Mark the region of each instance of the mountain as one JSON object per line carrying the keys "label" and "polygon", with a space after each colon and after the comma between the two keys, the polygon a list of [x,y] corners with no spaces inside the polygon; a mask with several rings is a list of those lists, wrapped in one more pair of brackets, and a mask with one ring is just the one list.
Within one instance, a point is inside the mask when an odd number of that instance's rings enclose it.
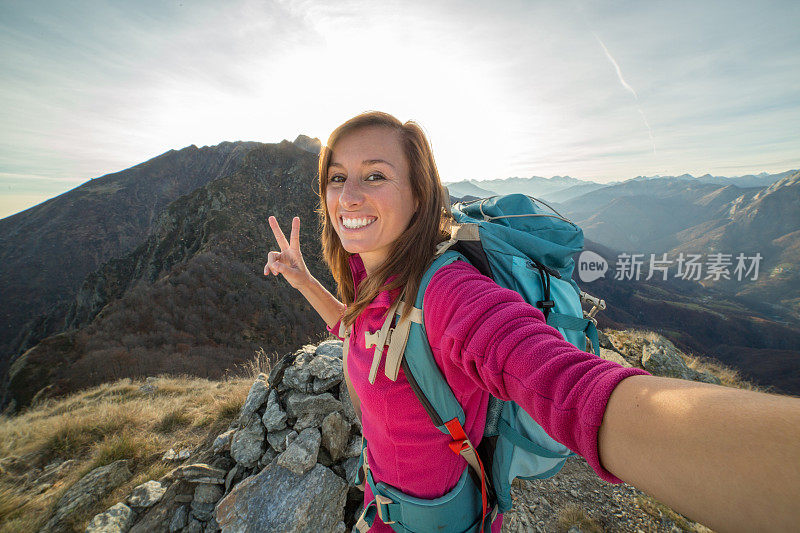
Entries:
{"label": "mountain", "polygon": [[526,194],[547,200],[562,201],[606,185],[582,180],[564,176],[556,176],[548,178],[534,176],[530,178],[509,178],[478,181],[479,180],[467,180],[445,184],[453,195],[460,196],[469,195],[479,197],[517,193]]}
{"label": "mountain", "polygon": [[0,221],[0,316],[0,374],[5,374],[5,366],[11,355],[31,345],[24,342],[25,323],[66,303],[78,289],[86,276],[110,259],[121,256],[139,245],[152,231],[155,222],[173,200],[234,171],[241,163],[245,155],[257,143],[239,142],[225,142],[216,146],[199,148],[193,145],[178,151],[172,150],[126,170],[96,178],[56,197]]}
{"label": "mountain", "polygon": [[468,196],[481,198],[495,196],[496,193],[485,188],[478,186],[474,181],[465,181],[450,183],[443,183],[452,197],[463,197]]}
{"label": "mountain", "polygon": [[[152,223],[151,233],[137,248],[109,261],[85,278],[79,289],[68,299],[20,330],[19,336],[31,347],[10,367],[10,394],[23,405],[41,388],[51,385],[51,394],[61,393],[124,376],[149,375],[163,371],[215,377],[236,362],[248,357],[259,347],[272,351],[304,342],[324,326],[309,304],[298,301],[296,291],[283,281],[262,276],[268,248],[276,248],[266,218],[273,213],[285,227],[296,214],[304,221],[303,252],[310,270],[330,288],[333,284],[321,255],[316,226],[317,196],[313,189],[318,155],[285,141],[277,145],[249,144],[232,174],[211,181],[172,201]],[[72,246],[79,248],[82,241],[76,240]]]}

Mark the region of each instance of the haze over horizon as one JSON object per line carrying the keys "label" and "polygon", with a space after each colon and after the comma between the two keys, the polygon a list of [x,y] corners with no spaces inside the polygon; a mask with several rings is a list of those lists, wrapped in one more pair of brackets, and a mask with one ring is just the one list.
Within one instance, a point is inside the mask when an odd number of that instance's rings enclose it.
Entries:
{"label": "haze over horizon", "polygon": [[590,0],[559,3],[515,1],[490,6],[479,2],[371,2],[351,0],[332,6],[318,0],[234,1],[221,8],[217,2],[139,2],[133,7],[110,2],[29,2],[0,4],[0,56],[3,129],[0,138],[0,218],[18,212],[99,176],[128,168],[172,149],[237,140],[276,142],[303,134],[324,140],[336,125],[360,112],[376,108],[420,123],[429,135],[443,181],[562,175],[605,182],[645,175],[746,175],[800,168],[800,4],[793,2],[602,2]]}

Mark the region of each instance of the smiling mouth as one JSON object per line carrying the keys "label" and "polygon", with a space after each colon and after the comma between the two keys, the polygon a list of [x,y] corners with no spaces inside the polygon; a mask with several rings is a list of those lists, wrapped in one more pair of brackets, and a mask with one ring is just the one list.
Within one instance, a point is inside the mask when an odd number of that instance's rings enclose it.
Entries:
{"label": "smiling mouth", "polygon": [[352,230],[360,229],[370,225],[378,218],[374,217],[350,218],[346,219],[340,216],[341,223],[344,228]]}

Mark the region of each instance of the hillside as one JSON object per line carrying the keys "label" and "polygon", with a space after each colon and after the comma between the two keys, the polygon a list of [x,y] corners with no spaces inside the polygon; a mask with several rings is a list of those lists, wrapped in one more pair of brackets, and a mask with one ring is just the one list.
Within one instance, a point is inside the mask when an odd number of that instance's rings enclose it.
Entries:
{"label": "hillside", "polygon": [[9,394],[21,405],[27,404],[39,390],[47,387],[46,394],[62,394],[124,377],[144,377],[164,372],[187,373],[203,377],[217,377],[260,347],[272,353],[304,342],[324,325],[316,313],[285,281],[263,276],[263,267],[268,250],[276,245],[265,221],[273,213],[284,226],[297,214],[303,222],[303,254],[311,272],[331,288],[333,284],[322,260],[316,225],[318,200],[312,188],[316,169],[316,155],[286,141],[275,145],[261,145],[251,148],[236,173],[213,181],[172,202],[154,224],[151,236],[133,251],[107,263],[87,278],[65,313],[43,316],[27,334],[44,339],[14,362],[10,374]]}
{"label": "hillside", "polygon": [[97,178],[36,206],[0,220],[0,320],[0,376],[5,376],[10,359],[40,339],[29,337],[30,321],[44,314],[51,314],[53,323],[43,327],[52,330],[63,329],[62,318],[56,310],[63,312],[86,276],[110,259],[119,257],[135,248],[151,233],[158,218],[172,201],[238,168],[246,153],[255,143],[227,142],[216,146],[199,148],[193,145],[178,151],[172,150],[126,170]]}

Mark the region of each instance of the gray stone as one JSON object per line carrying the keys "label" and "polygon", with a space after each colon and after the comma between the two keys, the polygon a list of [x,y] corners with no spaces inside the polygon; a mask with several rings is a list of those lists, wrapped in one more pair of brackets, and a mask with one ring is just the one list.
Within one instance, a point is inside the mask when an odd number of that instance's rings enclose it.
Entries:
{"label": "gray stone", "polygon": [[228,473],[225,479],[225,483],[224,484],[226,493],[229,491],[234,479],[239,472],[241,467],[235,465]]}
{"label": "gray stone", "polygon": [[362,427],[357,415],[349,394],[345,379],[341,381],[339,388],[339,397],[342,404],[345,417],[350,423],[356,426],[359,433],[361,432]]}
{"label": "gray stone", "polygon": [[325,355],[335,357],[341,360],[342,358],[342,350],[343,342],[337,339],[333,339],[324,341],[318,344],[315,351],[316,355]]}
{"label": "gray stone", "polygon": [[238,463],[242,465],[246,468],[250,468],[256,465],[263,453],[265,433],[265,429],[259,417],[252,414],[250,420],[241,429],[237,430],[232,439],[231,444],[231,457]]}
{"label": "gray stone", "polygon": [[194,501],[202,503],[216,503],[223,495],[223,491],[220,485],[201,483],[196,485],[194,496]]}
{"label": "gray stone", "polygon": [[216,510],[216,518],[222,530],[240,533],[254,533],[266,531],[315,533],[335,530],[338,523],[342,521],[347,493],[347,484],[329,469],[318,464],[304,475],[299,476],[273,462],[256,475],[245,480],[236,486],[231,493],[218,503]]}
{"label": "gray stone", "polygon": [[338,385],[342,380],[342,378],[338,378],[337,377],[326,379],[314,378],[313,383],[312,390],[314,394],[318,394],[332,389]]}
{"label": "gray stone", "polygon": [[298,418],[304,414],[309,413],[318,413],[325,415],[335,411],[339,411],[343,410],[342,403],[327,392],[317,395],[301,393],[302,392],[291,392],[286,399],[286,411],[288,416],[292,418]]}
{"label": "gray stone", "polygon": [[302,475],[309,471],[316,463],[321,440],[320,432],[314,428],[307,428],[288,446],[284,452],[279,455],[276,461],[278,465],[288,469],[298,475]]}
{"label": "gray stone", "polygon": [[55,512],[42,529],[45,532],[60,532],[69,530],[68,518],[74,514],[85,512],[112,491],[130,478],[129,460],[119,460],[107,465],[96,468],[87,474],[66,491],[55,505]]}
{"label": "gray stone", "polygon": [[210,520],[207,523],[204,530],[204,533],[215,533],[221,530],[220,529],[220,528],[215,518],[215,517],[212,516]]}
{"label": "gray stone", "polygon": [[282,385],[300,392],[309,392],[311,389],[311,382],[312,378],[308,364],[313,356],[313,355],[305,351],[303,351],[296,356],[293,365],[286,369],[283,376]]}
{"label": "gray stone", "polygon": [[150,480],[134,488],[125,501],[133,508],[148,508],[160,501],[166,491],[166,487],[157,481]]}
{"label": "gray stone", "polygon": [[274,460],[278,455],[276,451],[270,446],[269,446],[264,454],[259,461],[258,467],[263,468]]}
{"label": "gray stone", "polygon": [[175,533],[179,531],[184,528],[187,524],[188,520],[188,507],[185,505],[180,505],[176,510],[169,524],[169,533]]}
{"label": "gray stone", "polygon": [[214,503],[204,503],[193,500],[190,505],[191,509],[191,515],[201,521],[206,522],[213,516],[215,505]]}
{"label": "gray stone", "polygon": [[[288,440],[295,437],[298,433],[293,430],[288,428],[283,430],[275,432],[271,432],[267,434],[267,440],[270,446],[277,452],[283,452],[286,448],[288,444]],[[289,436],[293,434],[294,432],[294,436]]]}
{"label": "gray stone", "polygon": [[303,430],[312,427],[320,428],[325,417],[325,415],[318,413],[307,413],[298,418],[294,425],[293,424],[293,429],[299,433]]}
{"label": "gray stone", "polygon": [[135,515],[134,511],[123,503],[119,502],[104,512],[95,516],[88,525],[85,531],[87,533],[126,533],[130,528],[135,519]]}
{"label": "gray stone", "polygon": [[230,449],[230,444],[233,435],[236,431],[231,429],[217,436],[212,445],[212,448],[215,454],[219,454]]}
{"label": "gray stone", "polygon": [[179,479],[197,483],[201,482],[206,483],[213,482],[209,479],[216,480],[216,484],[223,484],[226,474],[224,470],[212,467],[204,463],[195,463],[197,464],[185,465],[175,468],[166,478],[172,480]]}
{"label": "gray stone", "polygon": [[308,369],[312,376],[322,379],[336,378],[341,379],[343,378],[343,373],[342,360],[338,358],[326,355],[317,355],[307,365]]}
{"label": "gray stone", "polygon": [[334,412],[326,416],[322,424],[322,443],[329,452],[332,460],[336,463],[345,453],[348,442],[350,429],[350,425],[339,412]]}
{"label": "gray stone", "polygon": [[599,356],[604,359],[610,361],[617,363],[625,367],[633,367],[622,355],[615,351],[601,347]]}
{"label": "gray stone", "polygon": [[700,382],[703,382],[712,384],[721,385],[721,380],[717,377],[711,374],[705,372],[701,372],[695,371],[695,376],[692,377],[692,380]]}
{"label": "gray stone", "polygon": [[277,391],[273,389],[270,392],[267,402],[267,406],[262,417],[262,422],[267,431],[278,431],[286,428],[287,415],[281,408],[277,396]]}
{"label": "gray stone", "polygon": [[344,468],[347,482],[351,485],[355,485],[355,481],[358,468],[359,458],[357,457],[351,457],[344,462]]}
{"label": "gray stone", "polygon": [[665,339],[660,340],[648,343],[643,346],[641,363],[645,370],[659,376],[683,379],[691,379],[693,372],[686,364],[673,344]]}
{"label": "gray stone", "polygon": [[353,435],[350,439],[344,452],[344,456],[350,458],[354,457],[358,457],[361,455],[362,447],[362,439],[361,435]]}
{"label": "gray stone", "polygon": [[258,378],[253,383],[249,391],[243,406],[240,412],[239,423],[243,426],[249,423],[252,416],[266,401],[269,390],[266,382],[267,376],[261,373]]}
{"label": "gray stone", "polygon": [[190,518],[189,522],[185,528],[182,533],[203,533],[203,524],[195,518]]}

